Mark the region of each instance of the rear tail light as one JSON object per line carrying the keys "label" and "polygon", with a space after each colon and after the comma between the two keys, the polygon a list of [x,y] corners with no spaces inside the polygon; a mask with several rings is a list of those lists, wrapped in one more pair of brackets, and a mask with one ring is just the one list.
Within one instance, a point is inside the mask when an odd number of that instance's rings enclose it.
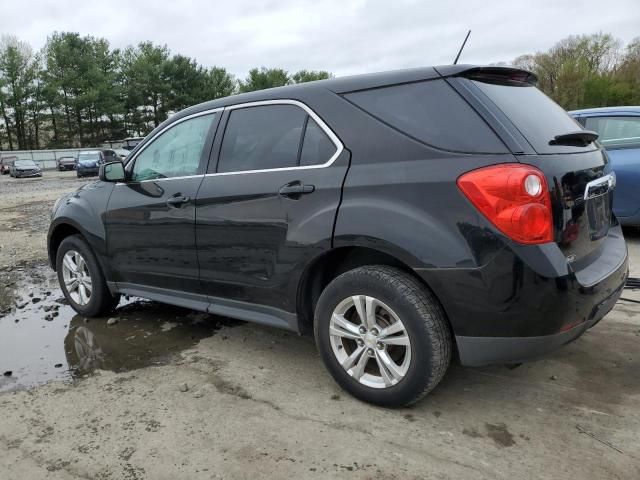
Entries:
{"label": "rear tail light", "polygon": [[515,241],[524,244],[539,244],[553,241],[553,225],[550,195],[546,180],[542,172],[531,166],[519,164],[500,164],[471,171],[458,178],[457,184],[461,191],[484,216],[503,233]]}

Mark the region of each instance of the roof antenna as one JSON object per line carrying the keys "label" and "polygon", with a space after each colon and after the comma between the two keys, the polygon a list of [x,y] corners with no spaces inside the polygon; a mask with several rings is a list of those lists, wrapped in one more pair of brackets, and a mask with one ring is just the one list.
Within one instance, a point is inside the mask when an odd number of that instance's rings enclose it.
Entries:
{"label": "roof antenna", "polygon": [[463,42],[453,63],[455,65],[456,65],[461,54],[463,50],[470,35],[471,31],[472,30],[469,30]]}

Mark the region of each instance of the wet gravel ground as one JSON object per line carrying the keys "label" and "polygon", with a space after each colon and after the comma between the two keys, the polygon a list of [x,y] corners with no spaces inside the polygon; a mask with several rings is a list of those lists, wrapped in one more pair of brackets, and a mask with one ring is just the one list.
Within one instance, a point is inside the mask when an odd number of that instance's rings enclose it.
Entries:
{"label": "wet gravel ground", "polygon": [[[71,173],[46,172],[43,179],[0,180],[0,478],[97,479],[250,478],[340,478],[371,479],[463,478],[468,479],[559,478],[640,479],[640,304],[622,300],[602,322],[578,340],[553,354],[513,369],[498,367],[470,369],[452,365],[442,384],[423,401],[410,409],[388,410],[372,407],[345,396],[323,369],[311,338],[134,298],[124,299],[116,311],[106,318],[85,319],[68,307],[46,262],[46,232],[49,210],[58,196],[82,185]],[[625,230],[630,252],[632,275],[640,278],[640,230]],[[640,301],[640,291],[624,290],[624,298]]]}
{"label": "wet gravel ground", "polygon": [[97,369],[118,372],[124,372],[152,365],[162,365],[172,361],[177,353],[194,346],[200,340],[212,335],[223,326],[231,326],[239,323],[232,320],[139,299],[127,298],[122,300],[117,310],[105,318],[85,318],[75,313],[59,290],[57,277],[45,264],[28,267],[18,267],[11,272],[0,291],[0,384],[0,392],[28,388],[54,380],[74,383]]}

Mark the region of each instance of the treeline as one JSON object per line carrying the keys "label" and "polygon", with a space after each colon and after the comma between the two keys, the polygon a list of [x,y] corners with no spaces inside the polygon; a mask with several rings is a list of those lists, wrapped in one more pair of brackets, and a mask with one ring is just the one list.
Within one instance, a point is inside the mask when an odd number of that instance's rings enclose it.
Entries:
{"label": "treeline", "polygon": [[571,36],[562,40],[547,51],[519,56],[511,63],[537,73],[538,79],[538,87],[567,110],[592,107],[628,105],[640,105],[640,37],[635,38],[625,48],[620,41],[609,34],[599,33],[591,35]]}
{"label": "treeline", "polygon": [[144,135],[168,117],[170,113],[201,102],[237,93],[331,77],[329,72],[304,70],[291,74],[281,69],[254,68],[245,79],[237,79],[222,67],[206,68],[193,59],[170,51],[167,47],[145,42],[123,50],[111,48],[106,39],[64,32],[51,35],[43,48],[35,53],[30,45],[12,36],[5,36],[0,39],[0,150],[95,146],[107,140]]}
{"label": "treeline", "polygon": [[[12,36],[5,36],[0,39],[0,149],[27,149],[98,145],[106,140],[144,135],[168,117],[170,113],[200,102],[238,93],[332,77],[329,72],[303,70],[292,74],[280,68],[255,68],[243,79],[237,79],[222,67],[204,67],[194,59],[171,52],[167,47],[144,42],[135,47],[112,49],[106,39],[64,32],[51,35],[42,49],[36,52],[27,44]],[[598,33],[592,35],[572,36],[560,41],[548,51],[520,56],[511,63],[535,72],[539,78],[539,87],[566,109],[615,105],[640,105],[640,36],[626,46],[609,34]]]}

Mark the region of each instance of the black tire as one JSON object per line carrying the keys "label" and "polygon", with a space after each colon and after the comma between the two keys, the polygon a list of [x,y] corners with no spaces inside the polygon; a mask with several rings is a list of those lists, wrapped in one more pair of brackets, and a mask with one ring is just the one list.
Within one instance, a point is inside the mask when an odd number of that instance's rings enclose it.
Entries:
{"label": "black tire", "polygon": [[[452,338],[444,310],[433,293],[415,278],[399,269],[386,266],[366,266],[351,270],[334,279],[323,291],[316,306],[314,325],[316,343],[324,364],[338,384],[355,397],[370,403],[387,407],[403,407],[416,402],[425,396],[440,382],[450,363],[452,352]],[[368,295],[380,300],[396,313],[404,325],[411,344],[411,359],[404,378],[394,385],[383,388],[375,388],[364,385],[350,376],[340,364],[333,351],[330,340],[329,327],[333,311],[344,299],[354,295]]]}
{"label": "black tire", "polygon": [[[79,235],[72,235],[65,238],[61,243],[58,249],[56,257],[56,267],[59,283],[62,291],[65,297],[74,310],[85,317],[94,317],[101,316],[111,311],[116,307],[120,300],[120,295],[112,296],[107,286],[105,279],[100,266],[92,250],[85,240]],[[91,279],[92,287],[90,298],[88,303],[84,305],[75,302],[65,287],[64,282],[62,263],[64,256],[69,250],[74,250],[80,253],[86,262]]]}

